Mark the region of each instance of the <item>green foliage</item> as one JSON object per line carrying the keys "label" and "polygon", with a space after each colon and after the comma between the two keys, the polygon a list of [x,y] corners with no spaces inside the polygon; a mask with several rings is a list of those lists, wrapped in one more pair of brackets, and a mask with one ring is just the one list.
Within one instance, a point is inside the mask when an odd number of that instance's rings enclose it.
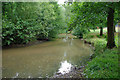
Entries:
{"label": "green foliage", "polygon": [[[118,20],[118,16],[117,13],[118,15],[118,10],[119,10],[118,6],[120,3],[110,3],[100,2],[102,3],[96,2],[88,2],[90,3],[86,2],[78,3],[77,2],[73,2],[73,4],[71,6],[71,10],[72,14],[68,23],[68,24],[70,27],[70,29],[72,29],[76,27],[80,24],[81,26],[78,27],[80,27],[82,27],[79,29],[84,28],[85,30],[92,29],[96,29],[97,25],[99,27],[106,27],[107,25],[107,24],[108,20],[107,22],[108,12],[110,7],[114,9],[115,11],[114,24],[115,22],[115,25]],[[75,30],[78,31],[74,34],[78,35],[80,34],[81,36],[82,31],[79,31]],[[101,36],[96,35],[100,38]],[[97,31],[100,32],[100,31],[101,30]],[[107,33],[107,30],[106,31]]]}
{"label": "green foliage", "polygon": [[49,39],[57,37],[55,36],[60,32],[57,30],[61,30],[63,26],[61,22],[62,21],[61,9],[58,5],[57,3],[44,2],[42,3],[37,2],[28,3],[30,2],[24,3],[25,2],[20,3],[14,2],[5,3],[7,2],[3,3],[3,15],[2,13],[3,19],[3,30],[2,28],[3,32],[1,33],[3,33],[2,37],[3,41],[3,45],[18,44],[28,43],[28,42],[33,40],[36,39]]}
{"label": "green foliage", "polygon": [[119,39],[118,38],[118,32],[115,36],[115,43],[118,48],[120,45],[120,44],[118,44]]}
{"label": "green foliage", "polygon": [[[91,56],[93,57],[92,61],[88,62],[88,66],[87,64],[85,71],[84,72],[87,78],[116,78],[120,77],[118,75],[118,52],[117,48],[112,49],[110,50],[111,49],[106,49],[106,46],[107,42],[105,40],[101,39],[97,39],[95,40],[94,38],[94,48],[95,46],[94,54]],[[93,39],[89,40],[92,41],[92,40]]]}
{"label": "green foliage", "polygon": [[73,35],[74,35],[80,38],[83,38],[83,34],[87,33],[87,30],[78,26],[73,30]]}
{"label": "green foliage", "polygon": [[93,38],[94,36],[95,35],[84,34],[83,37],[85,39]]}
{"label": "green foliage", "polygon": [[103,36],[102,34],[103,38],[107,39],[107,34],[103,34]]}
{"label": "green foliage", "polygon": [[101,40],[96,40],[94,43],[95,51],[94,49],[95,53],[94,56],[92,57],[94,57],[103,53],[103,52],[106,48],[107,41]]}
{"label": "green foliage", "polygon": [[97,56],[90,62],[89,62],[87,67],[86,68],[85,73],[87,78],[118,78],[118,56],[117,52],[118,54],[117,50],[105,50],[102,54]]}
{"label": "green foliage", "polygon": [[101,38],[101,36],[99,34],[95,35],[99,38]]}
{"label": "green foliage", "polygon": [[62,33],[66,33],[66,29],[61,29],[63,30],[59,30],[60,35]]}
{"label": "green foliage", "polygon": [[[85,2],[81,3],[77,3],[75,1],[72,5],[72,8],[73,14],[69,23],[70,24],[74,27],[78,25],[79,24],[83,25],[82,26],[78,26],[83,28],[88,27],[85,29],[89,28],[93,29],[97,26],[101,27],[99,26],[101,26],[105,27],[106,19],[106,15],[105,8],[101,7],[103,8],[100,8],[101,5],[105,5],[105,3],[94,3],[96,2],[92,3],[93,2],[89,3]],[[97,11],[96,9],[97,7]],[[85,27],[82,27],[83,26]]]}
{"label": "green foliage", "polygon": [[3,26],[2,24],[3,31],[2,29],[2,34],[3,38],[2,36],[4,42],[2,43],[3,45],[7,44],[7,45],[11,44],[14,39],[12,38],[15,38],[11,36],[13,35],[15,29],[14,24],[6,20],[7,21],[3,20]]}

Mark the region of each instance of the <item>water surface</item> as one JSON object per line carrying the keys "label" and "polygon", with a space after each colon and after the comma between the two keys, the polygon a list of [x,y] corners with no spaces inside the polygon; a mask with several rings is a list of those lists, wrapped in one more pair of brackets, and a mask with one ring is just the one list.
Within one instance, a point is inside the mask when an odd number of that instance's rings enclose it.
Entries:
{"label": "water surface", "polygon": [[84,63],[92,53],[92,52],[89,46],[83,43],[84,42],[78,39],[61,39],[59,40],[46,42],[39,44],[27,47],[21,48],[17,48],[7,49],[3,50],[2,55],[3,55],[2,59],[3,58],[3,77],[10,78],[14,77],[17,78],[33,78],[48,77],[52,76],[57,72],[64,74],[69,72],[70,71],[72,66],[78,65],[82,65],[83,61]]}

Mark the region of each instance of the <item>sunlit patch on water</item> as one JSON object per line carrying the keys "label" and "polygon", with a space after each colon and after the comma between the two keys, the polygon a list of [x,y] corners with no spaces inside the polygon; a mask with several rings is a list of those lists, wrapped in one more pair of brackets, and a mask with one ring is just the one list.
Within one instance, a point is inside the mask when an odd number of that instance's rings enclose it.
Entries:
{"label": "sunlit patch on water", "polygon": [[58,72],[62,74],[69,73],[71,71],[72,65],[71,64],[66,61],[68,60],[61,62],[61,65]]}

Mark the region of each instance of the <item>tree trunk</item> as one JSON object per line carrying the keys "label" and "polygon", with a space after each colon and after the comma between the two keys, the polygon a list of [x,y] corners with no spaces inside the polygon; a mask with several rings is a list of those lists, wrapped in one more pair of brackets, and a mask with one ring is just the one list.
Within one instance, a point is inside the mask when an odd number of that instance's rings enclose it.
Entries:
{"label": "tree trunk", "polygon": [[88,27],[88,32],[90,32],[90,29]]}
{"label": "tree trunk", "polygon": [[114,32],[116,32],[115,25],[114,27]]}
{"label": "tree trunk", "polygon": [[103,27],[100,27],[100,36],[104,35],[103,34]]}
{"label": "tree trunk", "polygon": [[111,49],[114,47],[115,47],[114,34],[114,28],[113,24],[114,16],[114,9],[110,8],[109,9],[107,19],[107,36],[108,34],[107,41],[107,47]]}

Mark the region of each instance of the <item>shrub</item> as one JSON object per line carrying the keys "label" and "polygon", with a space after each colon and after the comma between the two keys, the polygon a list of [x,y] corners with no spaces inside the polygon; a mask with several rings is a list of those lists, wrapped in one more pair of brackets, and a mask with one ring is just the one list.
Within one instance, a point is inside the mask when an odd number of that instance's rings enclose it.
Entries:
{"label": "shrub", "polygon": [[83,34],[88,32],[87,31],[87,30],[78,26],[73,30],[73,35],[77,36],[79,38],[83,38]]}
{"label": "shrub", "polygon": [[95,35],[99,38],[101,38],[101,36],[99,34]]}
{"label": "shrub", "polygon": [[13,43],[14,37],[13,37],[15,29],[14,25],[15,24],[7,20],[3,19],[2,30],[2,38],[3,42],[2,45],[11,45],[9,44]]}
{"label": "shrub", "polygon": [[105,34],[104,33],[101,37],[99,34],[95,35],[99,38],[105,38],[107,41],[107,35]]}
{"label": "shrub", "polygon": [[83,38],[86,39],[93,38],[94,36],[95,35],[85,34],[84,34]]}
{"label": "shrub", "polygon": [[3,19],[3,23],[2,28],[3,31],[2,32],[3,36],[2,37],[3,41],[3,45],[18,44],[28,43],[30,41],[34,38],[35,38],[36,32],[35,33],[35,28],[31,27],[31,26],[30,22],[25,21],[21,20],[17,21],[16,24],[15,24],[10,21]]}
{"label": "shrub", "polygon": [[105,37],[107,40],[107,34],[104,34],[102,35],[104,39]]}
{"label": "shrub", "polygon": [[57,3],[51,3],[51,2],[46,3],[42,2],[44,3],[3,3],[3,11],[2,18],[3,16],[2,25],[3,29],[2,34],[3,32],[2,38],[3,42],[2,46],[13,44],[25,44],[33,40],[40,39],[48,39],[55,38],[58,33],[58,30],[60,30],[62,26],[63,29],[63,23],[61,23],[62,19],[62,17],[60,13],[60,8]]}

